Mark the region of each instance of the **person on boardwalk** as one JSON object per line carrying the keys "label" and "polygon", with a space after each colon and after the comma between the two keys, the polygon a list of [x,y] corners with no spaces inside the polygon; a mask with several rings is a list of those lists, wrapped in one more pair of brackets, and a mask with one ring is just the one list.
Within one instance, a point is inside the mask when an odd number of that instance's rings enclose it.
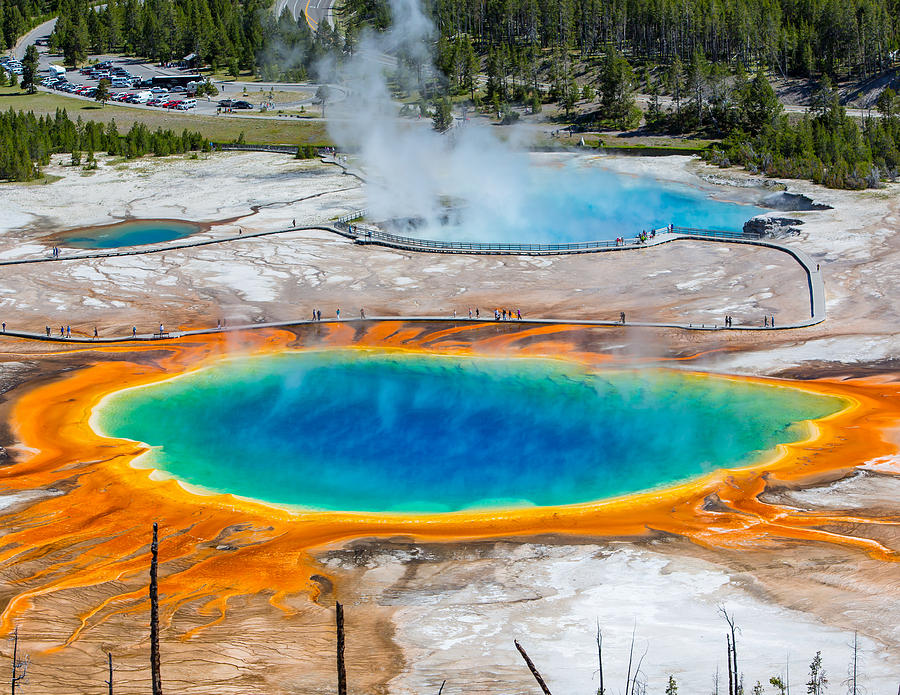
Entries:
{"label": "person on boardwalk", "polygon": [[522,318],[520,309],[517,308],[516,311],[517,320],[521,321]]}
{"label": "person on boardwalk", "polygon": [[768,316],[764,316],[764,327],[768,327]]}
{"label": "person on boardwalk", "polygon": [[51,330],[49,325],[47,325],[46,327],[45,325],[46,333],[47,337],[49,338],[51,334]]}
{"label": "person on boardwalk", "polygon": [[133,325],[132,330],[132,337],[135,338],[136,338],[136,326]]}
{"label": "person on boardwalk", "polygon": [[341,311],[339,307],[336,311],[336,316],[339,321],[341,317]]}
{"label": "person on boardwalk", "polygon": [[363,308],[360,308],[360,318],[363,320],[365,320],[366,316],[365,317],[365,312]]}
{"label": "person on boardwalk", "polygon": [[71,329],[70,325],[67,325],[66,328],[66,338],[71,338]]}
{"label": "person on boardwalk", "polygon": [[98,339],[98,331],[96,325],[93,330],[93,337],[95,340]]}
{"label": "person on boardwalk", "polygon": [[315,309],[313,309],[312,314],[312,320],[315,321],[317,320],[317,310]]}
{"label": "person on boardwalk", "polygon": [[6,331],[6,322],[2,322],[2,332],[5,333]]}
{"label": "person on boardwalk", "polygon": [[625,324],[625,312],[620,312],[620,322],[623,324]]}
{"label": "person on boardwalk", "polygon": [[64,326],[60,326],[60,338],[65,338],[65,333]]}
{"label": "person on boardwalk", "polygon": [[159,331],[160,337],[162,337],[164,333],[164,327],[162,323],[160,323],[159,327]]}

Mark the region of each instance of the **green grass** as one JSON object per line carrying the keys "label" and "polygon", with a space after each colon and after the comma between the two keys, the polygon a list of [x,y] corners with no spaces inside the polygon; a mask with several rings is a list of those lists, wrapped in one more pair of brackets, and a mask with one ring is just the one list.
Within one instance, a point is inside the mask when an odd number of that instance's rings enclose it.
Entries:
{"label": "green grass", "polygon": [[32,111],[37,115],[54,114],[57,108],[66,109],[70,118],[96,121],[106,123],[115,119],[119,132],[124,133],[136,122],[141,122],[154,130],[158,127],[179,132],[183,129],[200,132],[206,139],[219,142],[234,142],[243,131],[245,142],[255,144],[292,144],[307,143],[318,144],[331,142],[323,122],[311,122],[299,118],[286,121],[251,118],[206,116],[193,114],[175,113],[163,110],[138,109],[109,104],[102,106],[98,103],[65,97],[59,94],[40,91],[31,96],[18,89],[0,88],[0,109],[5,111],[11,108],[15,110]]}

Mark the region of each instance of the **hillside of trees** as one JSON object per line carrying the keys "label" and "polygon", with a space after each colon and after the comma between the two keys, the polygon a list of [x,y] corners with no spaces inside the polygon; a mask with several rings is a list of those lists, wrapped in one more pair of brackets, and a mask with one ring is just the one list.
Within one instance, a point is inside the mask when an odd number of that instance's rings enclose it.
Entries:
{"label": "hillside of trees", "polygon": [[91,10],[87,0],[62,0],[59,9],[59,21],[51,39],[51,47],[64,55],[66,63],[74,66],[82,63],[90,53],[121,53],[145,57],[160,62],[179,59],[193,53],[215,70],[226,70],[236,77],[240,71],[251,71],[268,80],[282,79],[291,81],[305,79],[323,54],[335,44],[336,38],[327,24],[314,36],[303,18],[296,22],[286,9],[278,19],[269,11],[269,4],[261,0],[112,0],[97,10]]}
{"label": "hillside of trees", "polygon": [[40,116],[12,109],[0,113],[0,180],[25,181],[41,176],[40,167],[49,163],[51,154],[72,152],[73,163],[79,163],[83,152],[88,162],[94,161],[94,153],[105,152],[111,155],[133,158],[148,154],[160,156],[208,148],[208,142],[198,133],[184,130],[180,135],[171,130],[150,130],[143,124],[135,123],[125,135],[119,133],[114,121],[105,126],[99,122],[77,120],[73,122],[64,110],[57,110],[55,116]]}
{"label": "hillside of trees", "polygon": [[38,24],[55,13],[57,6],[56,0],[0,0],[0,48],[9,49],[15,44],[17,39]]}

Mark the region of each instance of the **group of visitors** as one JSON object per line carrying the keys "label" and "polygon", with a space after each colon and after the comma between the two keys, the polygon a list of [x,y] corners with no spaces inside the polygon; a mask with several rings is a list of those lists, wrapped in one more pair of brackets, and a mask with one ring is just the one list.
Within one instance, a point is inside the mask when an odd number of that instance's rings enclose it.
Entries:
{"label": "group of visitors", "polygon": [[[71,338],[71,327],[67,325],[68,326],[59,326],[59,338]],[[45,328],[46,334],[48,338],[52,336],[52,329],[48,324]],[[5,323],[3,323],[4,331],[5,333]]]}
{"label": "group of visitors", "polygon": [[775,326],[774,316],[770,316],[764,316],[764,326],[774,328]]}
{"label": "group of visitors", "polygon": [[521,313],[519,309],[514,310],[510,309],[494,309],[494,321],[521,320]]}
{"label": "group of visitors", "polygon": [[59,247],[53,247],[52,252],[52,258],[57,259],[59,259],[60,255],[60,251]]}
{"label": "group of visitors", "polygon": [[729,328],[732,327],[732,318],[730,315],[726,315],[725,318],[725,327]]}

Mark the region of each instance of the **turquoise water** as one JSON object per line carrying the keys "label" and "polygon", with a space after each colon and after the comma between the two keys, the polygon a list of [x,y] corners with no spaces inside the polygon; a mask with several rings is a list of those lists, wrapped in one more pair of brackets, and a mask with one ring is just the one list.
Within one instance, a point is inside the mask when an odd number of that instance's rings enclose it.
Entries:
{"label": "turquoise water", "polygon": [[195,223],[177,220],[132,220],[110,225],[82,228],[61,234],[61,244],[70,247],[90,249],[103,249],[142,245],[172,241],[190,236],[202,230],[203,226]]}
{"label": "turquoise water", "polygon": [[806,433],[801,421],[838,411],[841,401],[794,390],[655,370],[590,373],[556,361],[425,356],[347,350],[343,351],[286,353],[225,361],[186,376],[109,396],[95,415],[94,425],[105,434],[146,442],[152,446],[151,464],[190,484],[274,503],[332,510],[438,512],[503,505],[558,505],[596,500],[668,485],[723,468],[749,463],[779,443],[800,440]]}
{"label": "turquoise water", "polygon": [[454,223],[435,229],[431,228],[409,232],[420,237],[428,235],[455,240],[521,243],[564,243],[634,237],[644,230],[656,229],[669,225],[740,232],[748,219],[767,210],[757,206],[712,199],[706,192],[688,185],[665,181],[646,176],[629,176],[598,167],[571,164],[560,168],[534,167],[521,175],[525,178],[514,187],[498,186],[496,201],[489,196],[473,196],[471,204],[463,202]]}

